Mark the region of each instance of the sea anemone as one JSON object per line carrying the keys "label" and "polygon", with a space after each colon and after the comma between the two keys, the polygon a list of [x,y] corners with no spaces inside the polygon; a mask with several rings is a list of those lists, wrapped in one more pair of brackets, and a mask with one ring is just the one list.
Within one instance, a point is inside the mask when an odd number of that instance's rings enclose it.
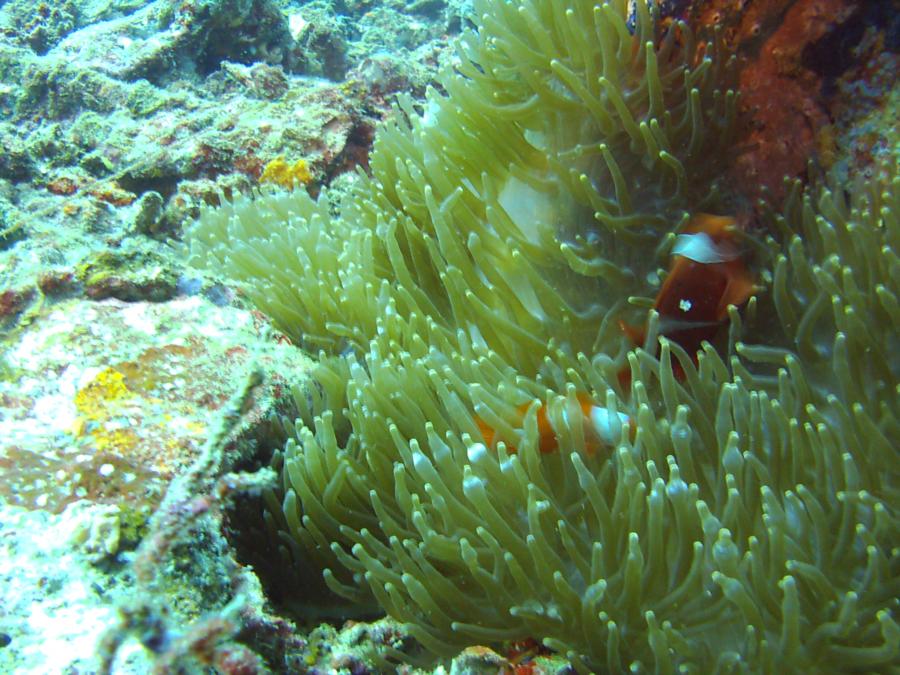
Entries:
{"label": "sea anemone", "polygon": [[[334,591],[361,602],[373,597],[431,651],[445,655],[467,645],[533,637],[566,655],[580,671],[801,672],[888,668],[900,658],[897,486],[900,398],[897,353],[900,183],[894,165],[847,203],[839,189],[794,190],[783,215],[770,215],[776,235],[760,252],[761,281],[772,280],[741,316],[732,306],[727,339],[693,354],[667,335],[652,311],[643,348],[634,349],[616,324],[626,314],[645,316],[674,243],[690,215],[719,208],[716,179],[733,139],[735,96],[728,88],[732,63],[713,35],[701,43],[679,22],[660,35],[652,8],[639,1],[631,32],[625,1],[475,0],[479,27],[460,41],[456,63],[420,108],[406,98],[379,133],[369,166],[334,218],[325,196],[314,202],[304,191],[267,193],[207,210],[187,236],[194,262],[229,272],[282,330],[308,349],[322,349],[312,382],[298,384],[294,394],[301,414],[282,453],[283,491],[268,495],[272,528],[295,555],[315,562]],[[611,443],[598,450],[587,437],[580,410],[586,396],[604,414]],[[540,452],[543,423],[555,434],[555,452]]]}

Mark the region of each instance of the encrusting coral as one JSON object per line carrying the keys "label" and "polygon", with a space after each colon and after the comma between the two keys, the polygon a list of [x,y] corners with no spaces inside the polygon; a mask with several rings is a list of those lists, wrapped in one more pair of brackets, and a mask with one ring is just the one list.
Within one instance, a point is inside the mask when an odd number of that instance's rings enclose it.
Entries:
{"label": "encrusting coral", "polygon": [[[302,413],[283,452],[283,495],[269,494],[272,528],[295,555],[316,561],[333,591],[361,600],[372,596],[436,654],[469,645],[532,637],[565,654],[579,670],[686,672],[833,672],[894,667],[900,658],[897,471],[900,410],[898,380],[900,189],[895,153],[878,180],[846,203],[839,190],[793,191],[784,214],[772,217],[782,236],[770,242],[769,288],[740,315],[734,307],[724,344],[689,355],[650,312],[644,349],[633,349],[615,322],[645,313],[664,264],[690,214],[717,209],[715,177],[730,147],[735,105],[729,60],[711,40],[698,43],[683,24],[659,36],[651,8],[639,1],[631,31],[625,1],[475,0],[480,27],[461,41],[455,63],[420,109],[406,99],[378,136],[370,167],[334,217],[324,196],[315,202],[302,191],[239,198],[204,214],[188,235],[192,259],[243,281],[252,300],[301,345],[323,349],[313,383],[295,391]],[[601,413],[607,444],[597,449],[580,413],[587,397]],[[540,445],[545,423],[552,429],[555,452]]]}

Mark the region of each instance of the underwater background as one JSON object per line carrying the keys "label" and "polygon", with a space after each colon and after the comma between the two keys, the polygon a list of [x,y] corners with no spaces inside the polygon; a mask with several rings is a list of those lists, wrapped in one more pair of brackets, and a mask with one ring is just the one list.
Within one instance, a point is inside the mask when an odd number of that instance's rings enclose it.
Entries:
{"label": "underwater background", "polygon": [[727,0],[642,2],[583,0],[12,0],[0,6],[0,671],[20,673],[247,673],[893,672],[900,668],[900,330],[900,105],[900,5],[894,0]]}

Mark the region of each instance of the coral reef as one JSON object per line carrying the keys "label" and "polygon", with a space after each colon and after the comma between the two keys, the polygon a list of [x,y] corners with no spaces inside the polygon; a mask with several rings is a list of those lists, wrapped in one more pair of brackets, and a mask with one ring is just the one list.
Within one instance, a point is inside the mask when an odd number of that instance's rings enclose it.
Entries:
{"label": "coral reef", "polygon": [[[394,33],[384,33],[379,43],[370,18],[359,16],[359,29],[368,35],[364,44],[358,35],[342,47],[349,52],[345,81],[333,83],[298,74],[297,58],[321,58],[312,46],[304,48],[290,31],[308,10],[269,1],[201,0],[173,3],[168,0],[80,0],[61,3],[9,2],[0,6],[0,176],[0,276],[11,325],[42,297],[35,289],[42,274],[69,275],[73,280],[62,295],[168,300],[183,265],[161,241],[177,236],[184,222],[196,216],[199,205],[225,191],[247,190],[256,185],[267,163],[280,156],[309,161],[312,192],[322,183],[350,181],[354,166],[366,162],[374,124],[389,107],[384,98],[401,89],[421,93],[433,76],[439,50],[447,38],[429,21],[425,46],[408,44],[402,58],[385,50]],[[124,271],[96,285],[85,285],[76,270],[113,258],[145,270]],[[397,22],[424,22],[395,13]]]}
{"label": "coral reef", "polygon": [[[172,609],[169,637],[230,600],[228,573],[234,567],[224,512],[214,513],[198,536],[158,563],[175,571],[153,598],[132,583],[127,563],[170,482],[188,467],[205,435],[208,417],[224,402],[251,358],[269,374],[239,440],[250,447],[271,428],[256,411],[285,410],[291,403],[284,378],[297,380],[306,360],[281,337],[271,345],[268,324],[259,314],[239,310],[246,302],[222,284],[199,278],[167,243],[207,198],[255,186],[267,162],[278,156],[308,159],[317,183],[352,182],[352,168],[367,159],[374,123],[389,106],[385,99],[398,89],[423,92],[447,38],[438,23],[395,13],[397,22],[426,24],[429,46],[409,45],[408,53],[377,55],[384,72],[362,64],[395,37],[388,34],[379,42],[366,17],[358,17],[367,44],[351,35],[347,80],[335,84],[299,74],[290,59],[299,46],[286,29],[298,3],[216,0],[74,0],[48,3],[14,0],[0,3],[0,313],[0,569],[5,591],[0,627],[0,672],[95,672],[94,653],[99,633],[116,621],[117,605],[141,599]],[[272,650],[303,637],[303,628],[257,618],[242,624],[241,638],[272,663],[295,663]],[[153,667],[138,640],[128,640],[117,653],[115,672],[147,673]],[[345,650],[321,648],[321,671]],[[78,537],[58,536],[78,516]],[[251,594],[255,607],[265,600]]]}
{"label": "coral reef", "polygon": [[[119,622],[118,605],[131,606],[150,597],[134,584],[128,561],[148,534],[151,515],[160,505],[171,481],[191,467],[210,432],[210,419],[226,403],[249,366],[264,368],[267,378],[222,449],[225,472],[236,471],[235,464],[254,452],[270,427],[263,421],[286,410],[285,390],[310,367],[304,354],[272,336],[271,328],[258,314],[214,305],[194,296],[161,303],[67,300],[35,318],[17,344],[6,350],[0,363],[0,548],[0,572],[6,591],[0,633],[10,640],[0,652],[2,672],[61,672],[74,669],[95,672],[94,652],[103,630]],[[222,533],[224,516],[219,512],[203,521],[202,537],[189,538],[197,523],[185,520],[183,529],[170,534],[167,557],[159,556],[159,575],[166,581],[152,599],[156,607],[169,602],[172,635],[211,609],[226,605],[231,596],[229,577],[235,566]],[[150,672],[146,657],[131,642],[120,650],[115,672]],[[273,626],[262,620],[248,628],[255,636]],[[237,481],[219,497],[239,491]],[[294,635],[286,627],[284,642]]]}
{"label": "coral reef", "polygon": [[[629,32],[626,2],[479,2],[474,3],[480,29],[461,41],[456,68],[418,109],[408,101],[377,137],[370,168],[333,219],[328,202],[296,193],[240,198],[204,215],[188,235],[193,259],[242,280],[251,298],[300,344],[322,350],[314,382],[294,393],[302,413],[283,452],[283,491],[269,494],[270,526],[298,559],[317,563],[333,591],[361,601],[371,595],[429,649],[445,655],[467,645],[535,637],[585,671],[798,672],[889,668],[900,656],[897,560],[898,360],[896,354],[899,180],[895,152],[877,180],[847,203],[840,191],[790,189],[785,215],[769,217],[780,234],[757,252],[766,293],[751,301],[743,318],[732,307],[727,340],[686,353],[651,311],[644,347],[631,351],[615,320],[643,316],[685,215],[718,208],[717,179],[731,144],[735,104],[728,59],[715,39],[699,43],[682,22],[661,35],[645,4],[638,2],[634,33]],[[580,414],[583,395],[591,398],[612,443],[597,451]],[[542,452],[539,424],[554,432],[556,452]]]}
{"label": "coral reef", "polygon": [[[168,481],[190,463],[207,431],[205,417],[225,401],[232,389],[229,379],[243,372],[250,357],[267,366],[276,361],[284,372],[302,373],[307,360],[286,345],[271,345],[280,355],[268,354],[256,342],[269,328],[248,313],[222,309],[222,317],[198,316],[199,298],[188,298],[164,304],[68,301],[35,319],[26,340],[4,352],[4,370],[0,375],[0,399],[2,403],[0,457],[0,495],[7,503],[57,513],[78,499],[89,499],[92,503],[120,505],[123,514],[143,513],[145,518],[159,502]],[[287,385],[273,377],[267,402]],[[236,338],[219,343],[226,328]]]}
{"label": "coral reef", "polygon": [[[729,670],[891,671],[896,657],[896,357],[897,15],[890,0],[658,0],[655,31],[635,0],[615,0],[595,17],[587,0],[359,0],[10,0],[0,3],[0,577],[0,672],[97,672],[97,640],[110,627],[99,658],[117,674],[175,671],[354,673],[419,672],[432,653],[452,653],[433,672],[542,674],[635,669]],[[663,305],[702,210],[751,228],[723,233],[750,272],[760,294],[730,320],[698,331],[712,341],[698,356],[670,322],[688,298]],[[208,271],[189,270],[175,241],[203,203],[223,206],[203,216],[195,251],[212,263]],[[241,196],[293,164],[304,188],[282,195],[273,182],[252,202]],[[248,296],[309,351],[325,350],[312,380],[307,356],[247,305]],[[262,385],[227,404],[251,363],[267,371]],[[754,191],[763,184],[787,203],[751,215]],[[234,433],[207,439],[218,410],[234,421]],[[273,490],[266,470],[274,446],[283,478]],[[372,154],[376,125],[386,112],[392,115]],[[785,170],[819,187],[781,182]],[[457,50],[448,41],[477,24]]]}
{"label": "coral reef", "polygon": [[[104,626],[115,619],[116,611],[107,600],[116,594],[121,584],[110,572],[109,561],[122,546],[122,527],[114,507],[85,501],[74,503],[60,515],[48,511],[4,505],[0,536],[0,581],[4,588],[4,607],[0,622],[0,669],[9,673],[57,673],[69,671],[95,672],[93,653]],[[147,672],[151,666],[146,659],[132,653],[133,672]]]}

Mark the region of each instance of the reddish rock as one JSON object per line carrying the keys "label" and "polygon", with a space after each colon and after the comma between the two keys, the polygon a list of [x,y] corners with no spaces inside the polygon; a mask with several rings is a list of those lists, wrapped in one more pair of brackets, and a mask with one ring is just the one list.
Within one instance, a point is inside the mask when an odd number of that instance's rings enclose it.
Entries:
{"label": "reddish rock", "polygon": [[831,123],[822,74],[813,70],[804,59],[804,51],[848,19],[858,8],[858,3],[851,0],[798,0],[792,3],[781,1],[747,3],[749,8],[740,18],[735,37],[740,52],[746,60],[742,67],[739,86],[743,112],[750,123],[743,141],[748,149],[737,158],[733,178],[738,188],[750,198],[759,197],[768,189],[771,199],[777,202],[783,197],[783,178],[801,176],[815,153],[820,132]]}

